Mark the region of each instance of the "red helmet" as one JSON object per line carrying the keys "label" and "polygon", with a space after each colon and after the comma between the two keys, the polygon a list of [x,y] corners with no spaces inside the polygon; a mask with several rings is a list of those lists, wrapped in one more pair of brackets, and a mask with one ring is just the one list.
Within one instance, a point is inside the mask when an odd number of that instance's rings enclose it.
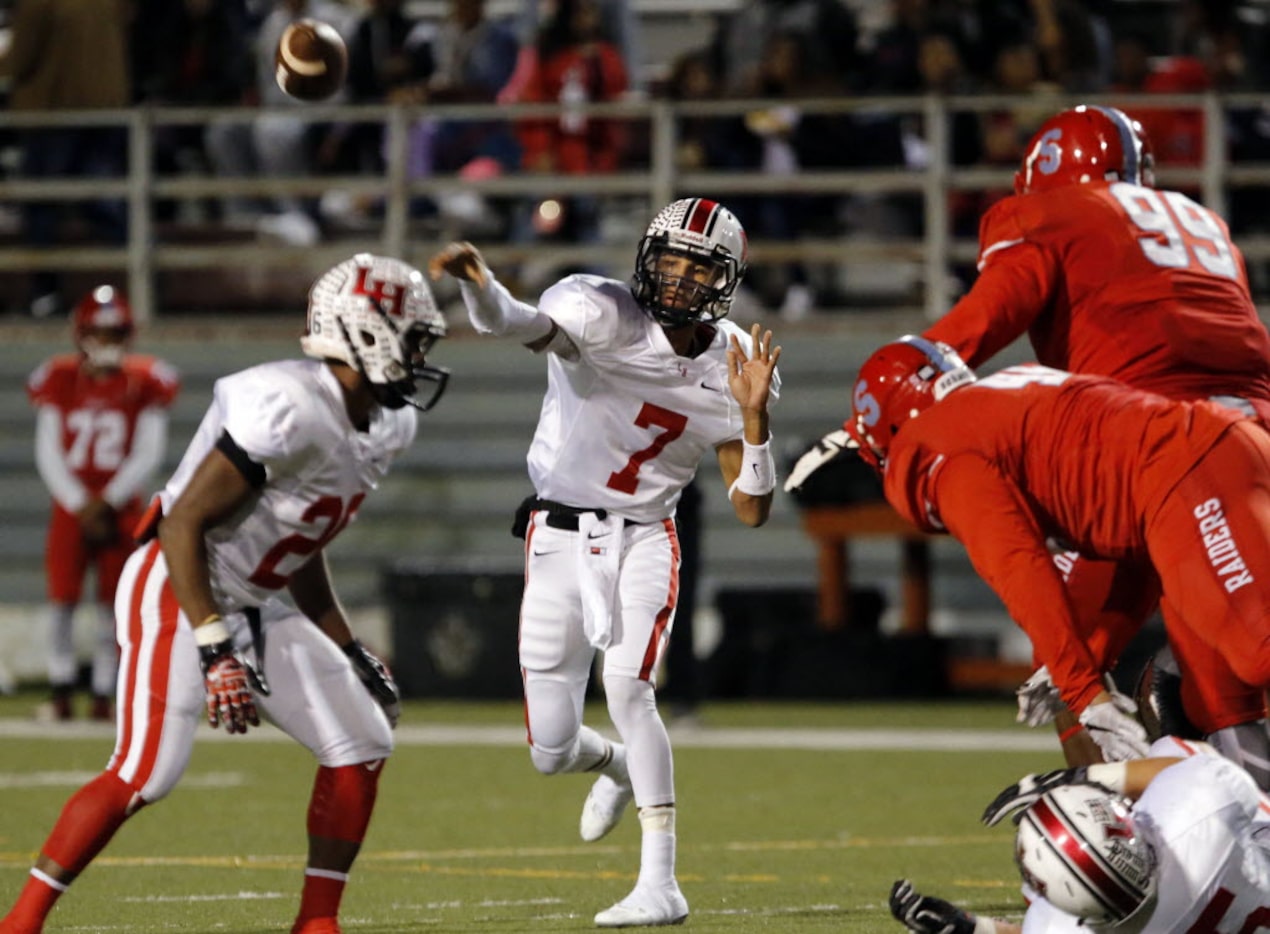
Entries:
{"label": "red helmet", "polygon": [[1015,175],[1014,189],[1017,195],[1094,181],[1115,180],[1154,187],[1154,159],[1151,145],[1140,123],[1116,108],[1082,105],[1053,116],[1041,126],[1028,145],[1020,169]]}
{"label": "red helmet", "polygon": [[905,423],[945,397],[951,391],[976,380],[974,373],[949,345],[909,334],[876,350],[861,367],[854,390],[852,417],[843,425],[858,444],[860,457],[879,471],[884,467],[887,452],[894,436]]}
{"label": "red helmet", "polygon": [[89,329],[122,329],[128,337],[133,333],[134,325],[132,312],[126,296],[119,290],[109,285],[99,285],[82,298],[73,311],[73,328],[76,341],[81,341]]}

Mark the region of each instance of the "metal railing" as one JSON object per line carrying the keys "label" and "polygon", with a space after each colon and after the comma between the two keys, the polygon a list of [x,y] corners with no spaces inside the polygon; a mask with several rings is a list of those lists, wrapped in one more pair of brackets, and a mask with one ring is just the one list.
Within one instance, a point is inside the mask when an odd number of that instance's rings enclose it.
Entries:
{"label": "metal railing", "polygon": [[[82,246],[39,249],[21,245],[0,247],[0,271],[111,269],[125,271],[135,311],[145,320],[153,314],[155,273],[170,270],[306,263],[327,265],[364,248],[422,263],[435,243],[419,243],[410,235],[410,199],[464,191],[494,197],[581,195],[643,197],[652,209],[679,196],[706,191],[725,198],[728,194],[921,195],[924,216],[922,237],[865,240],[828,236],[751,241],[753,262],[905,262],[921,264],[926,315],[936,317],[948,307],[948,264],[975,260],[977,243],[951,235],[948,193],[1010,189],[1014,167],[957,168],[949,164],[950,116],[959,112],[989,113],[1020,108],[1058,110],[1081,101],[1131,107],[1200,110],[1206,127],[1202,165],[1191,168],[1159,168],[1160,184],[1197,190],[1205,203],[1224,217],[1231,191],[1251,185],[1270,185],[1270,163],[1230,164],[1223,127],[1228,111],[1265,107],[1262,94],[1051,97],[941,96],[680,102],[641,101],[573,106],[572,114],[647,123],[650,144],[648,166],[609,174],[577,175],[522,173],[471,181],[454,174],[411,177],[408,170],[410,128],[419,120],[480,121],[559,117],[567,108],[560,105],[333,106],[318,105],[272,110],[244,108],[138,108],[115,111],[0,114],[0,128],[122,126],[128,131],[127,175],[116,179],[0,179],[0,201],[123,199],[127,203],[128,237],[125,247]],[[805,114],[882,114],[913,117],[930,155],[925,167],[803,171],[783,176],[754,171],[679,171],[675,159],[679,124],[683,119],[732,117],[775,106],[794,106]],[[315,123],[383,123],[386,170],[380,175],[230,178],[201,175],[158,176],[151,162],[157,128],[196,125],[224,119],[249,121],[272,113]],[[377,235],[358,235],[311,247],[266,242],[187,244],[157,242],[153,217],[156,200],[248,196],[316,197],[333,189],[383,199],[384,213]],[[526,242],[482,245],[493,264],[532,258],[601,264],[628,264],[633,244],[555,244]],[[1250,235],[1236,238],[1249,260],[1270,260],[1270,236]]]}

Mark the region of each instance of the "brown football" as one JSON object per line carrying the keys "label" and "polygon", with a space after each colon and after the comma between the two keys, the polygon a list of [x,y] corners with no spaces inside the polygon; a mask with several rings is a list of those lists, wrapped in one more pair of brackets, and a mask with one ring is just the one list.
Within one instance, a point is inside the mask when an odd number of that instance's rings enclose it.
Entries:
{"label": "brown football", "polygon": [[336,29],[327,23],[311,19],[301,19],[289,25],[282,35],[275,53],[276,80],[280,88],[288,95],[304,101],[321,101],[329,98],[340,90],[347,76],[348,58],[345,43]]}

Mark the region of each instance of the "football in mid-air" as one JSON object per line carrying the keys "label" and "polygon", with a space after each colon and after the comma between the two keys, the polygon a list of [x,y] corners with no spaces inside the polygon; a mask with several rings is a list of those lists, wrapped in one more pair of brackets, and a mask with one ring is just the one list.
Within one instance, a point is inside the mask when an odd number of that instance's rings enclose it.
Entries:
{"label": "football in mid-air", "polygon": [[338,31],[327,23],[311,19],[301,19],[290,24],[282,34],[275,54],[276,80],[279,86],[286,94],[300,100],[312,102],[326,100],[338,92],[343,85],[347,74],[348,60],[347,48]]}

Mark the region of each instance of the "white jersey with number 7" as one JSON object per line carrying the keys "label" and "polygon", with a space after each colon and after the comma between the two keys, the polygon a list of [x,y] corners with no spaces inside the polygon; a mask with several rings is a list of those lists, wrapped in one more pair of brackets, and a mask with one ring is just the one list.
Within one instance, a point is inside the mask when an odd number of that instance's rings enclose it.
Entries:
{"label": "white jersey with number 7", "polygon": [[[581,359],[571,362],[554,353],[549,356],[548,387],[528,460],[530,477],[539,497],[575,506],[602,509],[643,524],[672,517],[682,488],[690,482],[704,456],[720,444],[742,438],[742,413],[729,388],[726,349],[734,334],[747,354],[752,353],[750,334],[726,319],[715,322],[717,330],[708,348],[694,359],[676,355],[660,326],[634,302],[628,283],[587,275],[574,275],[551,287],[542,297],[538,309],[553,319],[577,346]],[[779,397],[779,375],[772,375],[771,402]]]}

